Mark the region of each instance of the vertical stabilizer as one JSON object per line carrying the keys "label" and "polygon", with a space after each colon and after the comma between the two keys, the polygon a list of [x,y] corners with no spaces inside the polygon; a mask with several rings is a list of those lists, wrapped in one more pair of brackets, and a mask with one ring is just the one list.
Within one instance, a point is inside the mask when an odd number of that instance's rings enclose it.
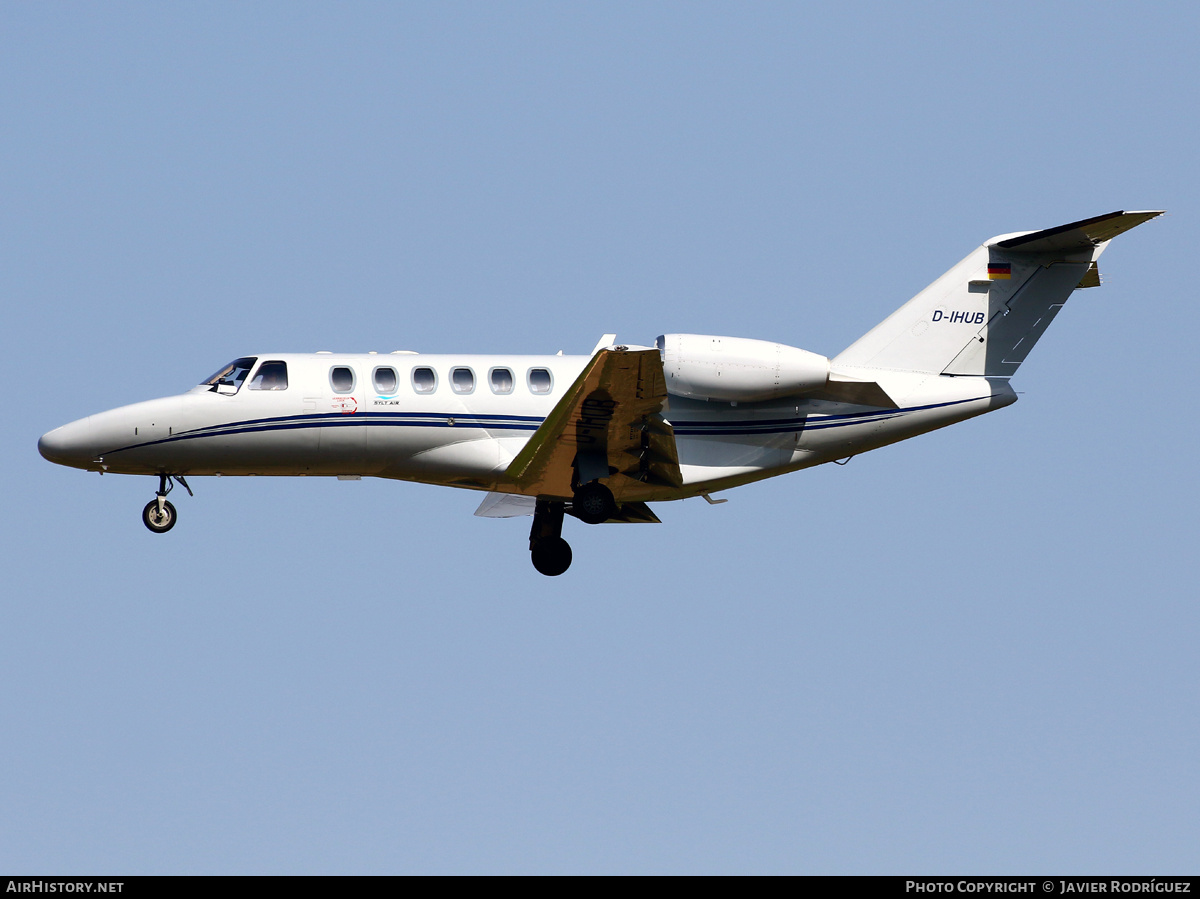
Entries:
{"label": "vertical stabilizer", "polygon": [[1140,212],[1117,212],[1043,231],[1003,235],[986,242],[924,290],[831,361],[833,366],[941,374],[1011,377],[1074,290],[1099,283],[1095,262],[1113,237],[1162,213],[1158,211]]}

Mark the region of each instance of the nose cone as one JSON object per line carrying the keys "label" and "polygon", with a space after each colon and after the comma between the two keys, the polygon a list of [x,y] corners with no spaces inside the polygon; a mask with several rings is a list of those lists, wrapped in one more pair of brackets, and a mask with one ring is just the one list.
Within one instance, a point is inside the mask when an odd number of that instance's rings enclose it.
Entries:
{"label": "nose cone", "polygon": [[93,460],[93,450],[91,438],[92,428],[90,418],[85,418],[68,424],[44,434],[38,441],[38,450],[45,459],[54,463],[77,468],[88,468]]}

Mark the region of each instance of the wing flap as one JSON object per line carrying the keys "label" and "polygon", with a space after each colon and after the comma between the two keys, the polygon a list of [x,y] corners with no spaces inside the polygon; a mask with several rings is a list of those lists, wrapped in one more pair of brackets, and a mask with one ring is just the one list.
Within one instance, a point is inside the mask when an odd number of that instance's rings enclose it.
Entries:
{"label": "wing flap", "polygon": [[[532,496],[491,492],[485,498],[474,513],[475,517],[494,518],[511,518],[532,516],[536,513],[537,498]],[[607,521],[610,523],[662,523],[645,502],[626,502],[618,505],[616,514]],[[567,514],[575,514],[569,510]]]}
{"label": "wing flap", "polygon": [[[626,502],[618,505],[616,513],[604,523],[661,523],[661,521],[645,502]],[[574,511],[568,508],[567,514],[575,515]]]}
{"label": "wing flap", "polygon": [[535,514],[536,497],[513,494],[490,492],[484,499],[474,513],[475,517],[496,518],[508,518],[528,516]]}

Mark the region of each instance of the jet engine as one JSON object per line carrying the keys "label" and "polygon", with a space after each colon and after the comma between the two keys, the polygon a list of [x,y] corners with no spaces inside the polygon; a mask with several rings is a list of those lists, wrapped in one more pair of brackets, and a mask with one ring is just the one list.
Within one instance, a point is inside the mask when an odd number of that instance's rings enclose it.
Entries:
{"label": "jet engine", "polygon": [[824,388],[829,376],[829,360],[824,356],[781,344],[753,339],[684,334],[669,334],[658,337],[656,344],[662,356],[668,391],[672,394],[693,398],[735,402],[754,402],[815,391]]}

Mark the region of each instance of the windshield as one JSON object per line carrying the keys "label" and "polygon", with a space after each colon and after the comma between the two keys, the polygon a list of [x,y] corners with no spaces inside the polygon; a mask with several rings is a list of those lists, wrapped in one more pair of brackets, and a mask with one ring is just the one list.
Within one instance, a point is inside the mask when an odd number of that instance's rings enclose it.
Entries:
{"label": "windshield", "polygon": [[257,357],[242,357],[230,363],[219,370],[206,380],[202,382],[202,386],[208,386],[215,391],[220,387],[232,387],[234,393],[238,390],[256,361]]}

